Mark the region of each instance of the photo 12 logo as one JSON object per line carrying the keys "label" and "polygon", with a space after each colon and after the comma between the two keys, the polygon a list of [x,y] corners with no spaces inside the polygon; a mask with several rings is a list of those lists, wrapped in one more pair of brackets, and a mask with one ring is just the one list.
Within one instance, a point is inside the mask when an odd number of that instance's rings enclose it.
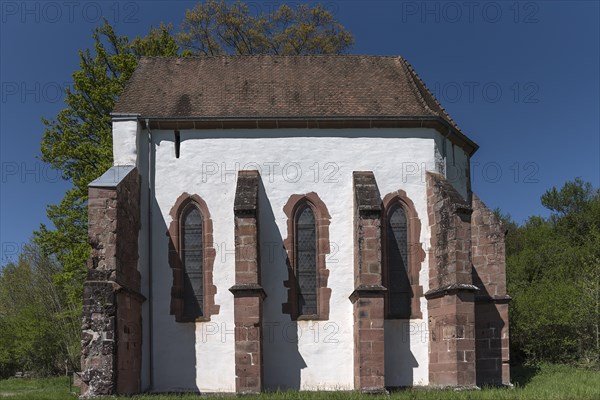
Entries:
{"label": "photo 12 logo", "polygon": [[482,181],[486,183],[499,183],[503,178],[509,180],[516,184],[535,184],[540,182],[540,167],[538,163],[530,161],[520,162],[516,161],[508,165],[493,161],[481,163],[476,161],[470,163],[471,171],[471,179],[472,183],[478,182]]}
{"label": "photo 12 logo", "polygon": [[2,242],[1,247],[0,262],[3,263],[15,262],[24,251],[28,243],[8,242]]}
{"label": "photo 12 logo", "polygon": [[509,21],[516,24],[521,23],[527,24],[538,23],[539,19],[540,5],[536,2],[500,1],[466,1],[462,2],[452,1],[403,1],[401,7],[401,21],[405,23],[409,22],[432,23],[467,23],[472,24],[481,22],[488,23],[498,23],[502,21]]}
{"label": "photo 12 logo", "polygon": [[[317,321],[300,325],[296,321],[286,322],[264,322],[262,335],[266,343],[297,343],[301,340],[305,342],[331,344],[335,344],[339,343],[340,326],[336,323],[331,321]],[[200,339],[202,343],[206,343],[210,341],[217,341],[223,343],[230,341],[234,341],[238,334],[244,336],[253,333],[248,331],[245,327],[237,328],[234,325],[225,323],[208,322],[201,324]]]}
{"label": "photo 12 logo", "polygon": [[0,1],[1,23],[21,23],[25,24],[38,23],[73,23],[82,22],[96,24],[101,22],[104,17],[113,23],[139,23],[140,2],[128,1]]}
{"label": "photo 12 logo", "polygon": [[216,179],[223,183],[236,181],[238,172],[244,170],[257,170],[265,180],[271,183],[283,179],[283,181],[290,183],[296,183],[304,179],[316,183],[320,182],[327,183],[339,183],[340,167],[336,162],[316,162],[312,163],[292,162],[266,161],[264,162],[231,163],[221,162],[203,162],[201,165],[201,174],[203,183]]}
{"label": "photo 12 logo", "polygon": [[25,103],[56,103],[63,100],[67,90],[73,85],[68,82],[29,82],[23,81],[17,82],[11,81],[1,82],[1,103],[12,103],[16,102]]}
{"label": "photo 12 logo", "polygon": [[57,170],[52,168],[49,164],[40,162],[32,162],[32,163],[12,161],[8,161],[0,163],[0,182],[3,184],[10,183],[19,183],[23,184],[28,183],[39,183],[43,182],[48,183],[56,183],[62,180],[62,174]]}
{"label": "photo 12 logo", "polygon": [[532,81],[520,82],[516,81],[507,84],[493,81],[483,82],[468,81],[466,82],[435,82],[432,87],[432,92],[435,97],[443,102],[452,103],[466,103],[470,104],[483,103],[498,103],[504,100],[515,103],[535,104],[540,102],[539,96],[540,88],[538,84]]}
{"label": "photo 12 logo", "polygon": [[[233,243],[222,242],[214,244],[216,255],[217,253],[216,261],[224,264],[234,262],[237,256],[242,259],[254,259],[256,256],[255,246],[253,243],[237,246]],[[272,242],[260,242],[261,261],[272,264],[278,264],[283,268],[287,268],[288,256],[288,250],[284,247],[282,243]],[[325,257],[327,264],[334,264],[339,263],[340,246],[337,242],[329,241],[329,251]]]}

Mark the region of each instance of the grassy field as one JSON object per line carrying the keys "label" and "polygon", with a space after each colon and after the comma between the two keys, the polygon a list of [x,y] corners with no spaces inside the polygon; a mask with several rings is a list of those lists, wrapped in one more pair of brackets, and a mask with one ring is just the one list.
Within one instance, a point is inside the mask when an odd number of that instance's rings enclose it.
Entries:
{"label": "grassy field", "polygon": [[0,380],[0,400],[9,399],[46,399],[50,400],[67,399],[76,399],[77,397],[69,392],[69,377],[57,377],[55,378],[33,379],[14,379]]}
{"label": "grassy field", "polygon": [[[600,372],[588,371],[560,365],[547,365],[538,369],[528,368],[513,368],[513,380],[515,387],[511,389],[485,389],[473,391],[465,391],[413,389],[395,392],[388,396],[380,396],[364,395],[354,392],[290,392],[270,393],[259,396],[244,396],[243,400],[306,400],[345,399],[356,400],[361,399],[376,400],[385,398],[390,399],[440,400],[451,399],[461,400],[470,399],[498,399],[502,400],[515,399],[523,400],[586,399],[600,399]],[[42,379],[12,379],[0,381],[0,398],[14,400],[28,399],[53,400],[68,400],[76,399],[77,395],[69,392],[69,379],[65,377]],[[198,395],[143,395],[129,398],[137,400],[178,400],[197,399]]]}

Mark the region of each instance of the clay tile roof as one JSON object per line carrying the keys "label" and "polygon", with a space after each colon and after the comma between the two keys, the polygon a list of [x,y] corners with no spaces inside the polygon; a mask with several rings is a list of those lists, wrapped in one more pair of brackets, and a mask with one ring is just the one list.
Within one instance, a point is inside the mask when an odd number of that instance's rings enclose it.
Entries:
{"label": "clay tile roof", "polygon": [[376,119],[381,118],[416,119],[439,119],[462,135],[460,130],[425,85],[408,62],[401,57],[342,55],[290,56],[232,56],[173,58],[143,57],[115,107],[113,114],[138,114],[144,118],[258,119],[263,118],[353,118]]}

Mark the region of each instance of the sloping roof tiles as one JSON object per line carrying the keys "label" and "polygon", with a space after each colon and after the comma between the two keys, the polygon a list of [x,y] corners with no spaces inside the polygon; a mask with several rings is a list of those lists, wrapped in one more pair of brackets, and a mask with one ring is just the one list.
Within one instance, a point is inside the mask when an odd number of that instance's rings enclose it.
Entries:
{"label": "sloping roof tiles", "polygon": [[[113,115],[136,114],[143,118],[168,119],[250,119],[273,118],[344,119],[438,119],[464,137],[461,131],[428,89],[408,62],[401,57],[341,55],[290,56],[232,56],[173,58],[143,57],[114,109]],[[477,145],[465,137],[475,150]]]}

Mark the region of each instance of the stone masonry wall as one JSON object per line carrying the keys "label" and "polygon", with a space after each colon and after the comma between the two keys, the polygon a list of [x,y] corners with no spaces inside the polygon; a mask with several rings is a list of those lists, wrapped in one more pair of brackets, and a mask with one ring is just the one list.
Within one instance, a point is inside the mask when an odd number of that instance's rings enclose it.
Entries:
{"label": "stone masonry wall", "polygon": [[265,293],[261,285],[259,243],[258,208],[258,195],[260,176],[257,171],[239,171],[234,205],[235,223],[235,284],[230,290],[234,296],[236,392],[240,394],[260,393],[263,389],[262,322],[262,310]]}
{"label": "stone masonry wall", "polygon": [[354,369],[355,389],[371,393],[385,392],[384,331],[384,321],[385,305],[384,301],[385,289],[382,285],[382,268],[381,225],[382,207],[381,198],[373,172],[369,171],[360,171],[353,174],[355,201],[355,237],[354,241],[355,251],[355,289],[350,298],[354,306]]}
{"label": "stone masonry wall", "polygon": [[88,272],[84,289],[81,366],[82,370],[82,397],[118,394],[131,394],[140,392],[141,349],[141,304],[145,299],[140,293],[140,276],[137,270],[138,250],[138,236],[140,224],[140,179],[136,168],[113,167],[98,180],[90,184],[88,205],[89,239],[92,249],[88,264]]}
{"label": "stone masonry wall", "polygon": [[475,342],[474,333],[475,323],[474,294],[477,290],[472,281],[471,246],[471,207],[442,175],[428,172],[427,176],[428,212],[431,229],[430,268],[430,290],[424,295],[428,300],[430,339],[429,365],[430,385],[437,386],[471,387],[476,385],[475,354]]}
{"label": "stone masonry wall", "polygon": [[510,385],[509,342],[508,303],[510,299],[506,290],[505,237],[504,227],[496,216],[477,196],[473,194],[472,206],[473,210],[471,231],[473,262],[473,283],[480,288],[475,298],[475,310],[476,316],[475,323],[477,384],[481,386],[486,385]]}

